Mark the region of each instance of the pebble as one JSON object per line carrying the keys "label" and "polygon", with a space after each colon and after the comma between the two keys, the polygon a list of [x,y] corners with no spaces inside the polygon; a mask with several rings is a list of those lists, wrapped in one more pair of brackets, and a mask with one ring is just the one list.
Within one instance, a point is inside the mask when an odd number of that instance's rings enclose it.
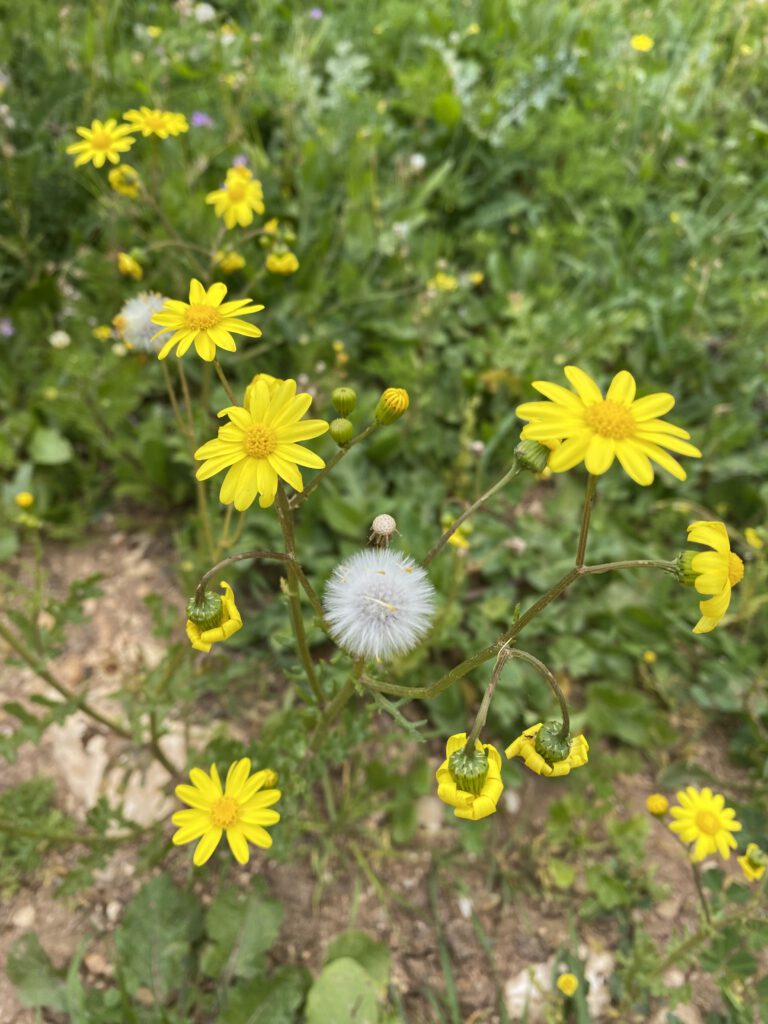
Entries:
{"label": "pebble", "polygon": [[24,905],[16,910],[11,919],[12,924],[15,928],[22,929],[28,929],[33,925],[36,917],[36,912],[34,906],[30,905]]}
{"label": "pebble", "polygon": [[110,976],[114,974],[114,968],[101,953],[95,952],[91,952],[84,957],[84,963],[88,971],[95,975],[99,975]]}
{"label": "pebble", "polygon": [[671,921],[678,917],[683,901],[682,897],[677,896],[673,896],[661,902],[655,906],[654,911],[657,917],[667,921]]}
{"label": "pebble", "polygon": [[105,911],[108,922],[115,923],[119,920],[122,910],[122,903],[117,900],[111,900],[106,905]]}

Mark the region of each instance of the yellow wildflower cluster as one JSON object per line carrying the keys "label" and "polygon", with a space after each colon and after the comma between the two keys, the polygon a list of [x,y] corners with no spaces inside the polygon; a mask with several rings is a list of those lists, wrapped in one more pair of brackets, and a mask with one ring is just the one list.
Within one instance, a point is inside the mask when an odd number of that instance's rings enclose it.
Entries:
{"label": "yellow wildflower cluster", "polygon": [[145,107],[128,110],[123,116],[125,121],[119,124],[114,117],[104,121],[97,119],[92,121],[90,127],[77,127],[76,132],[82,139],[67,146],[66,153],[75,156],[75,167],[81,166],[90,162],[97,168],[103,167],[106,162],[116,165],[120,163],[122,154],[128,151],[135,142],[134,133],[140,132],[145,137],[152,135],[164,139],[187,131],[189,127],[183,114]]}

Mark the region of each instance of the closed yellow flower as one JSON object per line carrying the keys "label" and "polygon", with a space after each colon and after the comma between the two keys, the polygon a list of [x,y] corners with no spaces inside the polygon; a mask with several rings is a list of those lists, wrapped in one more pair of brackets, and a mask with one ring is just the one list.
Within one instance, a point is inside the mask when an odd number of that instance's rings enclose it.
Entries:
{"label": "closed yellow flower", "polygon": [[121,274],[132,277],[135,280],[141,280],[143,276],[143,269],[138,261],[128,253],[122,252],[118,252],[117,261],[118,268]]}
{"label": "closed yellow flower", "polygon": [[251,774],[251,760],[245,757],[230,765],[223,788],[215,764],[211,765],[210,774],[197,767],[190,771],[191,785],[178,785],[175,790],[176,796],[190,807],[172,814],[172,821],[179,829],[173,836],[173,845],[182,845],[199,840],[193,856],[194,866],[201,866],[208,861],[225,833],[231,851],[238,863],[247,864],[250,854],[248,843],[267,849],[272,846],[272,838],[265,828],[280,821],[280,814],[270,808],[281,798],[280,790],[266,787],[276,781],[275,773],[267,769]]}
{"label": "closed yellow flower", "polygon": [[226,582],[222,581],[220,585],[223,591],[221,598],[221,613],[217,624],[207,628],[187,619],[186,633],[194,649],[204,652],[209,652],[213,644],[227,640],[243,627],[242,619],[236,604],[231,586]]}
{"label": "closed yellow flower", "polygon": [[33,494],[28,491],[21,491],[16,494],[14,499],[17,506],[22,509],[28,509],[33,506],[35,499]]}
{"label": "closed yellow flower", "polygon": [[691,457],[701,457],[701,452],[688,442],[690,435],[684,430],[661,419],[675,404],[673,395],[658,392],[635,400],[636,382],[627,370],[615,375],[605,398],[595,382],[577,366],[565,366],[564,373],[574,390],[569,390],[558,384],[545,381],[534,381],[533,385],[548,401],[524,403],[516,409],[517,416],[528,421],[520,437],[545,443],[555,440],[564,442],[550,456],[548,466],[554,472],[565,472],[583,461],[589,474],[601,475],[609,471],[616,457],[630,478],[642,486],[650,485],[654,478],[653,461],[681,481],[687,478],[681,464],[663,449]]}
{"label": "closed yellow flower", "polygon": [[507,747],[505,752],[508,759],[518,756],[523,759],[526,766],[537,774],[549,777],[561,777],[569,774],[571,770],[587,764],[589,747],[586,738],[582,735],[575,736],[570,742],[570,750],[567,757],[550,765],[538,752],[535,747],[537,734],[542,727],[543,723],[538,723],[526,730]]}
{"label": "closed yellow flower", "polygon": [[655,793],[648,796],[646,800],[646,808],[649,813],[657,817],[663,817],[667,812],[669,808],[669,801],[663,794]]}
{"label": "closed yellow flower", "polygon": [[740,557],[731,551],[727,529],[721,521],[696,521],[688,527],[688,541],[711,547],[711,551],[694,554],[690,561],[690,570],[694,577],[694,586],[698,593],[712,596],[699,604],[702,617],[693,629],[694,634],[708,633],[718,625],[729,607],[732,589],[742,580],[744,573],[744,564]]}
{"label": "closed yellow flower", "polygon": [[265,209],[261,182],[253,178],[253,174],[247,167],[238,165],[229,169],[223,187],[212,191],[206,195],[205,203],[213,205],[216,216],[223,219],[228,230],[238,225],[245,227],[251,224],[254,218],[254,213],[263,214]]}
{"label": "closed yellow flower", "polygon": [[294,273],[298,270],[300,265],[297,256],[292,252],[289,251],[281,253],[272,252],[268,255],[265,262],[266,268],[269,272],[286,276]]}
{"label": "closed yellow flower", "polygon": [[131,198],[137,198],[139,194],[141,179],[137,170],[130,165],[126,164],[121,164],[116,167],[110,169],[108,173],[108,181],[111,188],[119,194]]}
{"label": "closed yellow flower", "polygon": [[667,825],[682,842],[695,844],[690,856],[692,861],[699,862],[709,855],[718,853],[727,861],[730,856],[730,849],[737,849],[737,842],[732,833],[741,830],[742,826],[735,818],[735,810],[725,806],[725,798],[720,794],[713,794],[710,788],[705,787],[700,790],[690,786],[676,794],[680,806],[672,806],[670,813],[675,820]]}
{"label": "closed yellow flower", "polygon": [[630,40],[630,45],[635,51],[645,53],[649,52],[653,49],[655,42],[653,38],[646,34],[641,33],[632,36]]}
{"label": "closed yellow flower", "polygon": [[258,494],[260,507],[265,508],[273,505],[280,477],[297,491],[303,491],[303,479],[298,467],[325,468],[324,460],[297,442],[317,437],[328,431],[328,422],[318,419],[302,420],[313,399],[309,394],[296,394],[296,382],[292,380],[281,381],[272,389],[263,378],[250,385],[248,407],[232,406],[222,411],[231,421],[219,429],[217,438],[206,443],[195,452],[195,458],[203,461],[196,474],[198,480],[205,480],[227,469],[220,491],[220,501],[224,504],[232,503],[239,512],[251,507]]}
{"label": "closed yellow flower", "polygon": [[768,865],[768,857],[756,843],[749,843],[745,854],[736,859],[742,870],[748,882],[761,880],[766,871],[766,865]]}
{"label": "closed yellow flower", "polygon": [[131,133],[136,129],[128,124],[118,124],[115,118],[106,121],[94,120],[89,128],[79,127],[76,130],[82,141],[71,144],[66,149],[67,154],[76,155],[75,168],[91,161],[96,168],[100,168],[108,161],[113,164],[118,164],[121,158],[121,154],[128,151],[136,140]]}
{"label": "closed yellow flower", "polygon": [[454,815],[459,818],[469,820],[479,820],[495,813],[503,788],[501,777],[501,759],[497,750],[491,744],[483,744],[477,739],[475,743],[475,750],[486,754],[488,761],[488,769],[487,776],[479,792],[475,793],[459,788],[452,775],[449,762],[453,754],[461,750],[467,744],[467,733],[460,733],[450,737],[446,744],[446,758],[437,771],[438,797],[441,801],[454,808]]}
{"label": "closed yellow flower", "polygon": [[162,327],[153,338],[168,332],[168,328],[174,332],[164,343],[157,357],[162,360],[166,358],[175,344],[177,357],[183,356],[193,343],[198,355],[207,362],[214,361],[217,347],[230,352],[237,350],[233,334],[260,338],[262,331],[239,317],[264,310],[264,305],[252,304],[250,299],[237,300],[223,303],[228,288],[222,283],[215,283],[207,291],[197,279],[191,279],[189,292],[189,304],[178,300],[167,299],[162,310],[152,316],[152,322]]}
{"label": "closed yellow flower", "polygon": [[569,998],[573,996],[579,987],[579,982],[577,977],[572,973],[563,973],[557,978],[556,985],[560,992]]}
{"label": "closed yellow flower", "polygon": [[215,255],[215,263],[221,268],[224,273],[232,273],[243,268],[246,264],[245,258],[239,253],[232,251],[226,251],[218,250]]}

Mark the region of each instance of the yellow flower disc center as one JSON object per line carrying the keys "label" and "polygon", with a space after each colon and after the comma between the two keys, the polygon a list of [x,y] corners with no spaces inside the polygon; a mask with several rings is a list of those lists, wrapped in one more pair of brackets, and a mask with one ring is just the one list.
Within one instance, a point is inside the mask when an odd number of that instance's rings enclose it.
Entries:
{"label": "yellow flower disc center", "polygon": [[711,811],[701,810],[696,813],[695,822],[699,829],[706,834],[713,836],[717,834],[720,830],[720,823],[718,817]]}
{"label": "yellow flower disc center", "polygon": [[228,796],[224,796],[215,801],[210,810],[210,814],[211,820],[214,826],[225,829],[231,827],[237,820],[239,813],[239,807],[235,800]]}
{"label": "yellow flower disc center", "polygon": [[277,445],[277,441],[274,431],[269,427],[263,424],[256,424],[246,429],[244,440],[244,447],[248,455],[257,458],[265,458],[273,452]]}
{"label": "yellow flower disc center", "polygon": [[93,133],[90,141],[92,146],[95,150],[106,150],[110,149],[113,143],[113,138],[111,133],[102,130]]}
{"label": "yellow flower disc center", "polygon": [[586,423],[594,432],[603,437],[615,440],[620,440],[633,436],[636,430],[636,425],[634,419],[628,409],[624,406],[612,401],[605,400],[588,407],[585,412],[584,417]]}
{"label": "yellow flower disc center", "polygon": [[213,328],[220,322],[221,316],[218,309],[209,305],[201,304],[191,304],[186,312],[185,319],[186,326],[191,329],[202,330]]}
{"label": "yellow flower disc center", "polygon": [[729,556],[728,576],[730,585],[734,586],[742,580],[744,575],[744,564],[741,558],[732,551]]}
{"label": "yellow flower disc center", "polygon": [[247,184],[243,182],[235,182],[228,185],[227,189],[230,200],[234,202],[241,202],[245,197]]}
{"label": "yellow flower disc center", "polygon": [[146,126],[155,131],[164,129],[166,120],[165,115],[153,113],[151,114],[144,115],[144,122]]}

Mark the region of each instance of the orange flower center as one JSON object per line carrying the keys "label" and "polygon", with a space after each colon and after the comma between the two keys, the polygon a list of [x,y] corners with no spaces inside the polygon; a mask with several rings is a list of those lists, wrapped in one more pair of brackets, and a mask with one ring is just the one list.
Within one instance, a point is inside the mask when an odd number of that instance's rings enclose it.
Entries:
{"label": "orange flower center", "polygon": [[243,443],[248,455],[255,458],[265,458],[275,450],[277,443],[275,432],[269,427],[264,424],[255,424],[246,430]]}
{"label": "orange flower center", "polygon": [[586,424],[597,434],[603,437],[614,440],[620,440],[633,436],[636,430],[636,425],[634,419],[628,409],[624,406],[612,401],[604,400],[588,407],[585,412],[584,417]]}
{"label": "orange flower center", "polygon": [[218,308],[204,304],[191,304],[188,308],[185,315],[185,322],[187,329],[206,330],[217,326],[221,319],[221,315]]}
{"label": "orange flower center", "polygon": [[720,830],[720,823],[718,817],[711,811],[701,810],[696,813],[695,822],[699,829],[706,834],[712,836],[716,835]]}
{"label": "orange flower center", "polygon": [[740,557],[734,553],[730,551],[729,556],[728,577],[730,585],[734,586],[742,580],[744,575],[744,564]]}
{"label": "orange flower center", "polygon": [[210,810],[210,814],[211,820],[214,826],[225,829],[230,827],[237,821],[239,814],[239,806],[233,798],[225,795],[215,801]]}
{"label": "orange flower center", "polygon": [[113,137],[111,133],[103,130],[94,132],[91,138],[91,146],[96,150],[109,150],[113,143]]}
{"label": "orange flower center", "polygon": [[240,202],[245,198],[247,186],[247,183],[239,181],[228,184],[227,189],[228,195],[231,201],[236,202]]}

